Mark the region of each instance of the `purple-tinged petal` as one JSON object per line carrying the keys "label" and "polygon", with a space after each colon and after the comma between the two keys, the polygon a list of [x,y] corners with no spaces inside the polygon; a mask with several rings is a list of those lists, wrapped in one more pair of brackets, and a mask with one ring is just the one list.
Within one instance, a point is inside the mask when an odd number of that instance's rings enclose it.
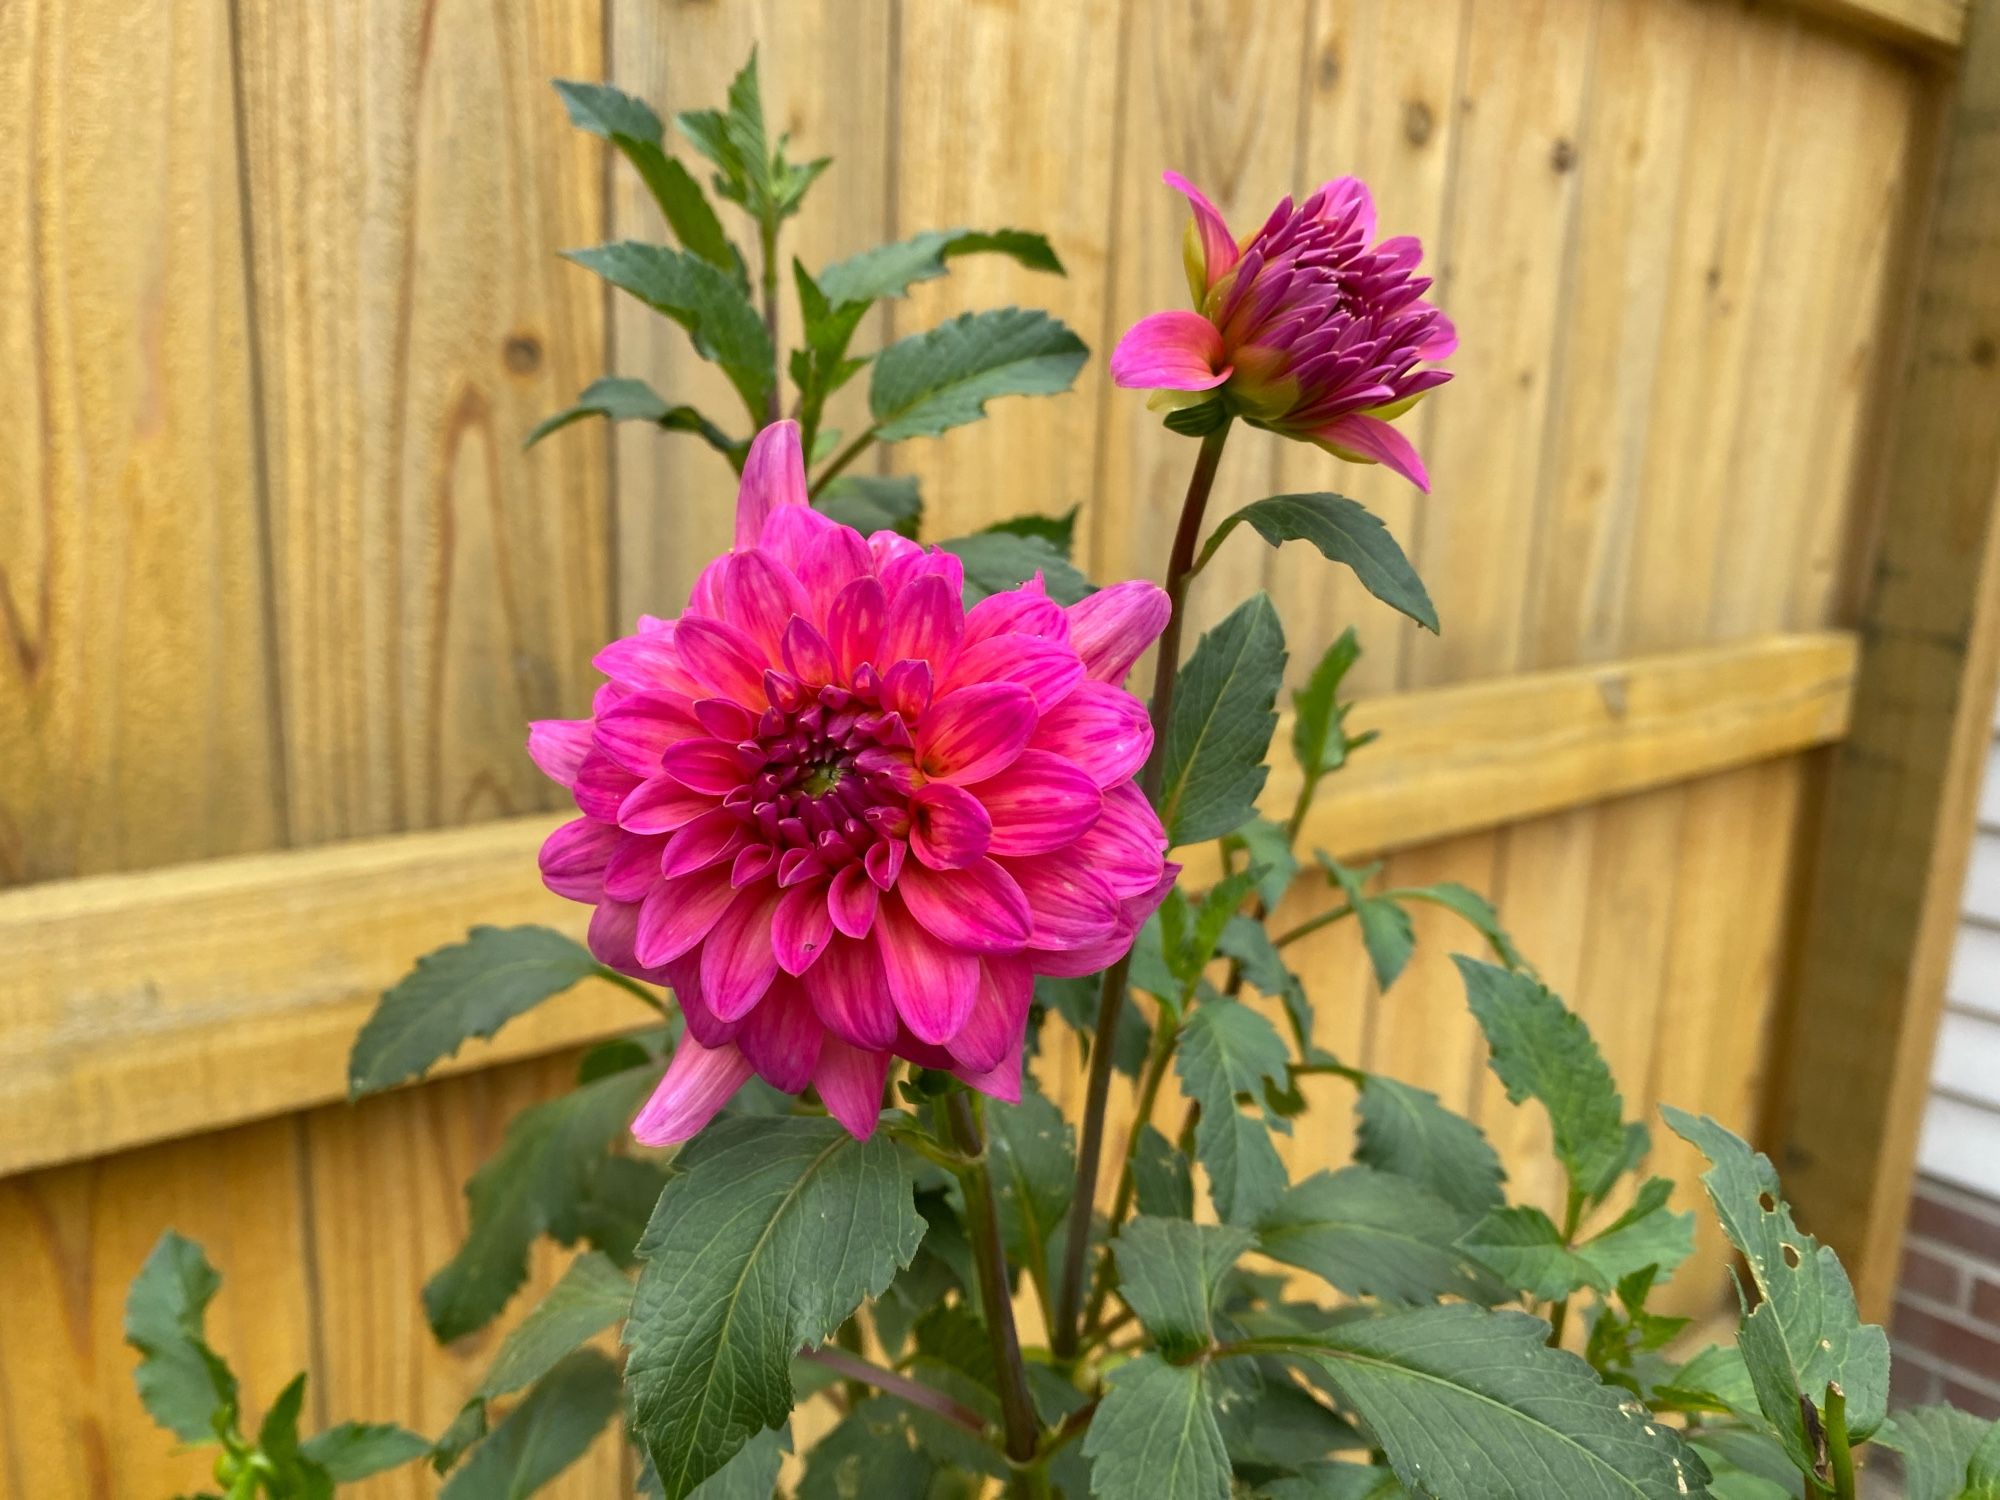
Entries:
{"label": "purple-tinged petal", "polygon": [[884,838],[871,846],[864,857],[864,868],[871,882],[884,892],[893,888],[906,862],[907,842],[900,838]]}
{"label": "purple-tinged petal", "polygon": [[827,902],[832,925],[851,938],[865,938],[872,928],[880,897],[880,889],[870,877],[866,865],[851,862],[835,875],[829,888]]}
{"label": "purple-tinged petal", "polygon": [[738,751],[733,745],[710,739],[686,739],[668,746],[661,756],[661,769],[664,774],[693,791],[719,796],[724,795],[746,782],[747,774]]}
{"label": "purple-tinged petal", "polygon": [[595,902],[602,895],[604,872],[623,838],[616,826],[583,816],[565,823],[551,832],[541,847],[538,860],[544,884],[553,893],[579,902]]}
{"label": "purple-tinged petal", "polygon": [[571,790],[579,811],[605,822],[616,821],[624,799],[639,785],[639,778],[619,766],[601,751],[594,749],[585,756]]}
{"label": "purple-tinged petal", "polygon": [[704,998],[717,1016],[726,1021],[746,1015],[767,992],[778,972],[771,928],[781,893],[775,883],[742,890],[714,923],[701,949],[701,982]]}
{"label": "purple-tinged petal", "polygon": [[778,903],[773,921],[772,941],[779,966],[788,974],[799,975],[810,969],[825,952],[835,928],[829,908],[827,887],[815,881],[786,888]]}
{"label": "purple-tinged petal", "polygon": [[899,660],[882,675],[880,689],[880,703],[887,710],[914,721],[927,708],[933,696],[933,672],[929,662],[921,660]]}
{"label": "purple-tinged petal", "polygon": [[1352,461],[1380,463],[1408,480],[1427,494],[1430,486],[1426,469],[1413,444],[1389,423],[1359,414],[1349,414],[1314,432],[1314,440],[1338,456]]}
{"label": "purple-tinged petal", "polygon": [[920,788],[910,800],[911,827],[909,839],[911,849],[921,863],[935,870],[957,870],[971,864],[985,853],[993,831],[992,821],[979,799],[949,782],[935,781]]}
{"label": "purple-tinged petal", "polygon": [[692,714],[701,731],[714,739],[732,743],[739,743],[755,736],[758,720],[748,709],[732,700],[721,698],[705,698],[692,704]]}
{"label": "purple-tinged petal", "polygon": [[635,941],[641,910],[633,904],[606,899],[600,902],[593,912],[587,928],[586,946],[599,961],[620,972],[630,974],[644,969],[635,952]]}
{"label": "purple-tinged petal", "polygon": [[771,511],[760,536],[759,545],[796,573],[805,558],[826,544],[833,532],[846,528],[806,504],[781,506]]}
{"label": "purple-tinged petal", "polygon": [[700,958],[698,952],[684,955],[655,971],[663,976],[684,1019],[687,1034],[703,1047],[716,1048],[734,1041],[743,1024],[741,1020],[725,1022],[715,1016],[702,995],[699,980]]}
{"label": "purple-tinged petal", "polygon": [[957,1065],[974,1073],[985,1073],[999,1066],[1020,1044],[1033,996],[1033,975],[1029,964],[1020,959],[995,955],[982,959],[979,996],[964,1026],[946,1044]]}
{"label": "purple-tinged petal", "polygon": [[751,831],[733,812],[717,808],[693,820],[671,835],[659,864],[658,874],[670,880],[719,864],[732,857],[750,841]]}
{"label": "purple-tinged petal", "polygon": [[592,746],[593,724],[591,720],[570,720],[551,719],[532,721],[529,726],[528,753],[539,769],[552,780],[565,787],[572,787],[585,756]]}
{"label": "purple-tinged petal", "polygon": [[1003,1060],[993,1068],[982,1072],[961,1066],[950,1069],[966,1085],[988,1096],[1010,1104],[1019,1104],[1022,1094],[1023,1036],[1017,1036]]}
{"label": "purple-tinged petal", "polygon": [[768,992],[745,1016],[736,1044],[758,1074],[770,1085],[784,1093],[799,1093],[811,1082],[826,1032],[797,981],[782,975],[772,983]]}
{"label": "purple-tinged petal", "polygon": [[1111,885],[1069,852],[1007,860],[1006,869],[1025,897],[1032,915],[1033,929],[1029,939],[1036,948],[1069,949],[1101,941],[1117,930],[1121,913],[1118,897]]}
{"label": "purple-tinged petal", "polygon": [[730,555],[720,591],[721,618],[746,634],[761,650],[764,664],[777,659],[787,623],[795,616],[805,617],[812,606],[799,580],[770,553],[757,547]]}
{"label": "purple-tinged petal", "polygon": [[1152,750],[1153,735],[1146,707],[1125,690],[1105,682],[1086,681],[1040,720],[1031,744],[1036,748],[1049,750],[1078,766],[1103,789],[1133,777]]}
{"label": "purple-tinged petal", "polygon": [[637,785],[625,796],[616,812],[617,823],[628,832],[638,834],[663,834],[679,829],[717,806],[716,795],[691,789],[663,773]]}
{"label": "purple-tinged petal", "polygon": [[656,886],[640,907],[634,947],[638,960],[648,967],[658,967],[680,957],[702,942],[737,895],[724,869],[714,867]]}
{"label": "purple-tinged petal", "polygon": [[1048,853],[1073,843],[1098,820],[1104,799],[1095,780],[1070,761],[1049,751],[1028,749],[1004,772],[969,788],[990,816],[992,832],[987,851],[995,855],[1014,856]]}
{"label": "purple-tinged petal", "polygon": [[632,1134],[641,1144],[654,1147],[673,1145],[691,1138],[707,1125],[752,1073],[751,1065],[734,1044],[710,1050],[689,1038],[683,1038],[658,1086],[633,1123]]}
{"label": "purple-tinged petal", "polygon": [[815,689],[833,682],[837,674],[837,666],[833,650],[822,633],[809,620],[796,616],[788,623],[781,645],[781,654],[791,674],[804,686]]}
{"label": "purple-tinged petal", "polygon": [[756,642],[739,628],[719,620],[685,617],[677,623],[674,637],[677,650],[690,675],[703,687],[688,695],[695,699],[717,696],[728,697],[753,710],[761,710],[767,701],[763,688],[763,672],[771,663],[764,658]]}
{"label": "purple-tinged petal", "polygon": [[824,626],[834,601],[842,590],[871,572],[874,560],[865,540],[850,527],[836,526],[811,547],[795,566],[812,605],[814,622]]}
{"label": "purple-tinged petal", "polygon": [[1203,192],[1178,172],[1163,172],[1163,182],[1187,196],[1193,213],[1193,225],[1200,256],[1199,268],[1193,255],[1188,256],[1188,270],[1191,289],[1198,301],[1239,260],[1240,252],[1223,216]]}
{"label": "purple-tinged petal", "polygon": [[1068,609],[1070,641],[1090,678],[1116,685],[1121,684],[1136,660],[1159,637],[1171,614],[1171,602],[1165,591],[1147,580],[1127,580],[1089,595]]}
{"label": "purple-tinged petal", "polygon": [[942,579],[953,601],[962,599],[964,584],[964,564],[957,555],[942,549],[925,548],[891,532],[878,532],[870,540],[873,547],[879,540],[877,574],[891,599],[922,577],[935,576]]}
{"label": "purple-tinged petal", "polygon": [[798,423],[788,420],[771,424],[758,433],[747,454],[739,487],[734,546],[740,553],[758,545],[770,514],[781,506],[808,504],[808,490]]}
{"label": "purple-tinged petal", "polygon": [[954,948],[934,937],[894,895],[882,903],[873,935],[897,1012],[919,1040],[940,1046],[960,1029],[978,996],[979,960],[975,954]]}
{"label": "purple-tinged petal", "polygon": [[702,732],[702,727],[688,700],[673,693],[636,691],[596,717],[594,745],[626,771],[641,778],[659,775],[662,755],[668,745]]}
{"label": "purple-tinged petal", "polygon": [[820,960],[804,973],[802,983],[822,1023],[840,1039],[859,1048],[885,1049],[894,1042],[898,1029],[898,1018],[880,953],[874,942],[835,937]]}
{"label": "purple-tinged petal", "polygon": [[603,888],[606,895],[618,902],[639,903],[661,879],[661,857],[667,842],[665,836],[621,835],[618,844],[603,872]]}
{"label": "purple-tinged petal", "polygon": [[852,1047],[835,1037],[827,1037],[823,1043],[812,1083],[829,1113],[857,1140],[867,1140],[872,1134],[881,1114],[883,1090],[892,1057],[887,1051],[866,1051]]}
{"label": "purple-tinged petal", "polygon": [[992,637],[962,650],[945,678],[943,693],[984,682],[1013,682],[1030,690],[1039,711],[1046,712],[1084,679],[1085,667],[1070,643],[1038,636],[1009,634]]}
{"label": "purple-tinged petal", "polygon": [[676,646],[677,627],[670,623],[610,643],[597,653],[592,663],[597,670],[617,683],[638,690],[663,690],[692,696],[698,693],[699,685],[683,664]]}
{"label": "purple-tinged petal", "polygon": [[1027,689],[1012,683],[989,683],[960,689],[937,698],[914,727],[919,766],[927,776],[966,783],[986,779],[1009,766],[1035,733],[1037,717],[1034,697]]}
{"label": "purple-tinged petal", "polygon": [[855,669],[863,663],[875,661],[886,609],[886,596],[881,584],[871,576],[864,576],[847,585],[834,600],[829,610],[826,635],[832,650],[840,680],[851,681]]}
{"label": "purple-tinged petal", "polygon": [[[980,953],[1007,953],[1016,951],[1029,941],[1036,921],[1029,900],[1008,870],[991,858],[982,858],[961,870],[933,870],[919,863],[907,865],[895,888],[905,907],[926,930],[947,945]],[[884,903],[884,911],[896,904],[892,899]]]}
{"label": "purple-tinged petal", "polygon": [[942,667],[956,651],[965,620],[960,594],[937,572],[924,573],[891,596],[875,658],[880,663],[893,663],[908,659],[927,661]]}
{"label": "purple-tinged petal", "polygon": [[1068,616],[1064,608],[1048,596],[1038,574],[1035,578],[1018,588],[990,595],[967,611],[965,632],[961,642],[962,650],[990,637],[1012,634],[1028,635],[1060,640],[1068,640]]}
{"label": "purple-tinged petal", "polygon": [[[1154,891],[1166,865],[1167,837],[1153,808],[1135,784],[1128,781],[1105,792],[1102,815],[1067,853],[1104,879],[1122,901]],[[1164,898],[1164,889],[1159,889],[1152,905]]]}
{"label": "purple-tinged petal", "polygon": [[1196,391],[1211,390],[1226,383],[1234,372],[1220,331],[1202,314],[1184,310],[1167,310],[1148,315],[1126,331],[1111,355],[1110,370],[1116,384],[1127,389]]}

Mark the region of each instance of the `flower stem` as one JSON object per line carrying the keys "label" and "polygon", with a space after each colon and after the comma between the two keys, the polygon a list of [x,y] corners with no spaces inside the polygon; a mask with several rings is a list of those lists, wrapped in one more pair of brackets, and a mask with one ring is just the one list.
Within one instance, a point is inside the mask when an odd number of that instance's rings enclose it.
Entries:
{"label": "flower stem", "polygon": [[1273,939],[1273,946],[1280,949],[1353,914],[1355,910],[1351,903],[1319,914],[1302,922]]}
{"label": "flower stem", "polygon": [[824,1366],[850,1380],[873,1387],[932,1413],[982,1439],[986,1432],[985,1422],[978,1414],[947,1394],[838,1347],[802,1350],[799,1358]]}
{"label": "flower stem", "polygon": [[777,421],[781,414],[781,373],[783,366],[778,343],[779,321],[777,248],[779,220],[774,212],[764,217],[761,223],[763,320],[773,354],[771,383],[766,393],[763,423],[768,425]]}
{"label": "flower stem", "polygon": [[947,1113],[955,1144],[965,1156],[980,1159],[978,1165],[963,1169],[960,1174],[967,1206],[971,1241],[981,1300],[1000,1389],[1006,1456],[1019,1466],[1034,1463],[1040,1433],[1026,1381],[990,1176],[983,1154],[983,1140],[971,1097],[962,1087],[955,1087],[948,1096]]}
{"label": "flower stem", "polygon": [[[1163,1013],[1140,1087],[1109,1221],[1110,1233],[1115,1234],[1129,1210],[1136,1190],[1135,1159],[1141,1133],[1150,1122],[1174,1049],[1178,1027]],[[1100,1260],[1099,1272],[1094,1278],[1089,1301],[1081,1328],[1086,1338],[1097,1328],[1112,1284],[1107,1265]]]}
{"label": "flower stem", "polygon": [[598,977],[627,991],[663,1017],[669,1014],[665,1004],[658,996],[637,981],[604,965],[599,965],[596,971]]}
{"label": "flower stem", "polygon": [[870,426],[839,452],[810,484],[809,495],[816,499],[828,484],[848,467],[875,441],[876,427]]}
{"label": "flower stem", "polygon": [[1836,1382],[1829,1383],[1824,1413],[1826,1436],[1835,1500],[1854,1500],[1857,1494],[1855,1469],[1846,1413],[1846,1399],[1842,1387]]}
{"label": "flower stem", "polygon": [[[1053,1351],[1062,1359],[1074,1358],[1080,1341],[1085,1269],[1119,1016],[1125,1000],[1130,964],[1129,950],[1106,971],[1100,994],[1077,1162],[1077,1176],[1070,1210],[1059,1299],[1052,1336]],[[1187,587],[1206,507],[1231,423],[1227,422],[1203,437],[1172,546],[1164,586],[1170,602],[1170,615],[1156,646],[1155,676],[1150,705],[1153,747],[1142,774],[1141,787],[1150,802],[1157,803],[1164,772],[1165,744],[1178,672]]]}

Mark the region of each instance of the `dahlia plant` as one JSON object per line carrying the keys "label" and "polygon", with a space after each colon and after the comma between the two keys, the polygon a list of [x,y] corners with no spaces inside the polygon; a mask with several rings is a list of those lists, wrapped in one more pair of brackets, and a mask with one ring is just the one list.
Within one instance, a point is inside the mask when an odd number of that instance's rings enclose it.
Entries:
{"label": "dahlia plant", "polygon": [[[733,545],[677,600],[601,651],[595,700],[530,728],[527,751],[575,805],[540,854],[547,887],[590,908],[585,943],[544,927],[476,928],[389,990],[352,1051],[355,1097],[416,1078],[460,1045],[592,976],[630,992],[644,1024],[583,1054],[574,1090],[525,1111],[469,1186],[468,1238],[421,1294],[440,1341],[484,1330],[516,1297],[539,1237],[579,1250],[558,1283],[511,1326],[455,1421],[435,1438],[354,1423],[301,1440],[297,1382],[247,1440],[233,1379],[200,1330],[216,1277],[196,1248],[170,1237],[134,1286],[128,1325],[148,1406],[182,1437],[218,1441],[230,1496],[327,1494],[335,1482],[426,1456],[458,1498],[531,1494],[617,1425],[644,1493],[677,1500],[1008,1495],[1126,1500],[1850,1498],[1867,1452],[1900,1450],[1909,1500],[2000,1494],[2000,1430],[1944,1407],[1887,1416],[1888,1341],[1861,1318],[1838,1259],[1794,1224],[1770,1163],[1716,1122],[1666,1110],[1666,1123],[1710,1158],[1706,1192],[1742,1259],[1740,1338],[1698,1347],[1650,1299],[1692,1251],[1692,1213],[1680,1212],[1584,1023],[1538,980],[1482,897],[1457,884],[1397,889],[1300,841],[1317,788],[1371,739],[1346,730],[1349,632],[1291,693],[1299,793],[1275,819],[1260,807],[1286,659],[1279,615],[1257,594],[1183,653],[1185,607],[1209,557],[1243,522],[1269,545],[1303,540],[1423,627],[1438,621],[1395,539],[1357,503],[1329,491],[1268,497],[1210,525],[1205,507],[1231,434],[1247,425],[1427,482],[1398,417],[1443,380],[1455,333],[1429,302],[1414,239],[1378,240],[1367,188],[1336,179],[1238,242],[1190,184],[1189,275],[1197,308],[1141,319],[1111,358],[1118,383],[1168,392],[1168,426],[1200,439],[1162,578],[1089,586],[1067,560],[1067,523],[1044,516],[926,546],[906,482],[839,482],[858,452],[976,419],[988,398],[1065,388],[1084,351],[1052,318],[1015,309],[966,317],[864,357],[847,351],[867,306],[977,250],[1059,269],[1039,236],[940,230],[794,278],[804,334],[781,402],[775,342],[778,232],[825,163],[794,167],[765,137],[753,61],[721,110],[679,121],[759,232],[762,315],[742,256],[644,104],[600,85],[561,85],[577,122],[610,138],[651,186],[682,248],[621,244],[574,256],[679,321],[743,396],[748,437],[627,381],[603,381],[542,431],[591,412],[702,435],[740,471]],[[1423,1090],[1347,1063],[1321,1048],[1292,944],[1332,922],[1355,921],[1377,984],[1390,988],[1412,953],[1411,902],[1455,911],[1480,954],[1455,960],[1508,1100],[1545,1111],[1565,1190],[1554,1204],[1515,1199],[1483,1131]],[[1318,1075],[1350,1085],[1358,1122],[1353,1163],[1291,1182],[1273,1137],[1312,1127],[1299,1081]],[[871,365],[867,427],[843,448],[820,425],[828,395]],[[1275,931],[1270,915],[1294,885],[1323,884],[1323,915]],[[1213,840],[1220,877],[1196,888],[1175,855]],[[1088,1076],[1060,1078],[1059,1027],[1078,1034]],[[1177,1124],[1156,1118],[1170,1076],[1186,1104]],[[1152,651],[1143,699],[1125,678]],[[1051,1097],[1082,1098],[1074,1128]],[[1135,1102],[1109,1110],[1114,1073]]]}

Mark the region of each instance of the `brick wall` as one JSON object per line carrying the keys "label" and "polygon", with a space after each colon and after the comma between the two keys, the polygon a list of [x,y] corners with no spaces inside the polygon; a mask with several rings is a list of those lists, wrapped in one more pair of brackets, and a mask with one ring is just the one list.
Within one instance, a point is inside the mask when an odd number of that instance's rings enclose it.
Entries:
{"label": "brick wall", "polygon": [[1900,1405],[1943,1401],[2000,1421],[2000,1201],[1922,1176],[1913,1195],[1892,1328],[1894,1403]]}

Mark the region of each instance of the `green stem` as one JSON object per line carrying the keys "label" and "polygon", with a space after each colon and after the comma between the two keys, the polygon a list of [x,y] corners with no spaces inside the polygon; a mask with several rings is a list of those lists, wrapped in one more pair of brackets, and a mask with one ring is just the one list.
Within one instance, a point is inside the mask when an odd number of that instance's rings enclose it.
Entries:
{"label": "green stem", "polygon": [[985,1438],[986,1424],[978,1414],[947,1394],[839,1348],[802,1350],[798,1358],[827,1367],[852,1382],[868,1385],[930,1412],[978,1437]]}
{"label": "green stem", "polygon": [[[1572,1246],[1580,1226],[1584,1205],[1584,1196],[1573,1184],[1568,1192],[1561,1234],[1565,1248]],[[1564,1297],[1554,1305],[1550,1318],[1551,1331],[1548,1342],[1551,1347],[1559,1348],[1562,1343],[1570,1307],[1570,1298]]]}
{"label": "green stem", "polygon": [[669,1014],[665,1002],[639,982],[607,966],[599,965],[596,972],[599,977],[630,993],[664,1017]]}
{"label": "green stem", "polygon": [[1857,1494],[1855,1468],[1846,1415],[1846,1401],[1843,1389],[1838,1383],[1829,1383],[1824,1418],[1835,1500],[1854,1500]]}
{"label": "green stem", "polygon": [[766,393],[763,423],[768,425],[777,421],[781,414],[781,373],[784,363],[780,355],[777,251],[778,219],[773,214],[763,218],[761,224],[763,318],[773,358],[770,384]]}
{"label": "green stem", "polygon": [[828,484],[854,462],[875,440],[876,428],[871,425],[837,454],[822,470],[809,486],[809,496],[816,499]]}
{"label": "green stem", "polygon": [[1304,776],[1290,817],[1285,825],[1288,847],[1295,846],[1321,777],[1316,773]]}
{"label": "green stem", "polygon": [[1282,948],[1304,938],[1344,918],[1354,914],[1355,908],[1349,903],[1304,921],[1273,939],[1274,947]]}
{"label": "green stem", "polygon": [[[1059,1358],[1073,1359],[1079,1347],[1089,1233],[1105,1130],[1105,1121],[1118,1022],[1125,1000],[1131,958],[1129,950],[1106,971],[1099,998],[1060,1289],[1051,1345]],[[1205,510],[1231,424],[1227,422],[1203,438],[1187,488],[1164,579],[1171,612],[1156,647],[1155,674],[1150,706],[1153,747],[1142,774],[1141,787],[1149,802],[1157,804],[1164,775],[1165,747],[1179,665],[1187,589]]]}
{"label": "green stem", "polygon": [[972,1098],[962,1087],[955,1087],[948,1096],[947,1113],[956,1146],[979,1164],[960,1171],[967,1208],[968,1226],[986,1323],[1000,1390],[1006,1455],[1018,1466],[1034,1463],[1040,1432],[1028,1389],[1012,1305],[1008,1275],[989,1170],[984,1157],[984,1145]]}
{"label": "green stem", "polygon": [[[1177,1040],[1178,1027],[1164,1009],[1141,1083],[1109,1221],[1109,1233],[1115,1234],[1129,1212],[1136,1189],[1135,1158],[1142,1133],[1151,1120]],[[1082,1324],[1085,1337],[1098,1327],[1110,1292],[1109,1262],[1101,1259]]]}

